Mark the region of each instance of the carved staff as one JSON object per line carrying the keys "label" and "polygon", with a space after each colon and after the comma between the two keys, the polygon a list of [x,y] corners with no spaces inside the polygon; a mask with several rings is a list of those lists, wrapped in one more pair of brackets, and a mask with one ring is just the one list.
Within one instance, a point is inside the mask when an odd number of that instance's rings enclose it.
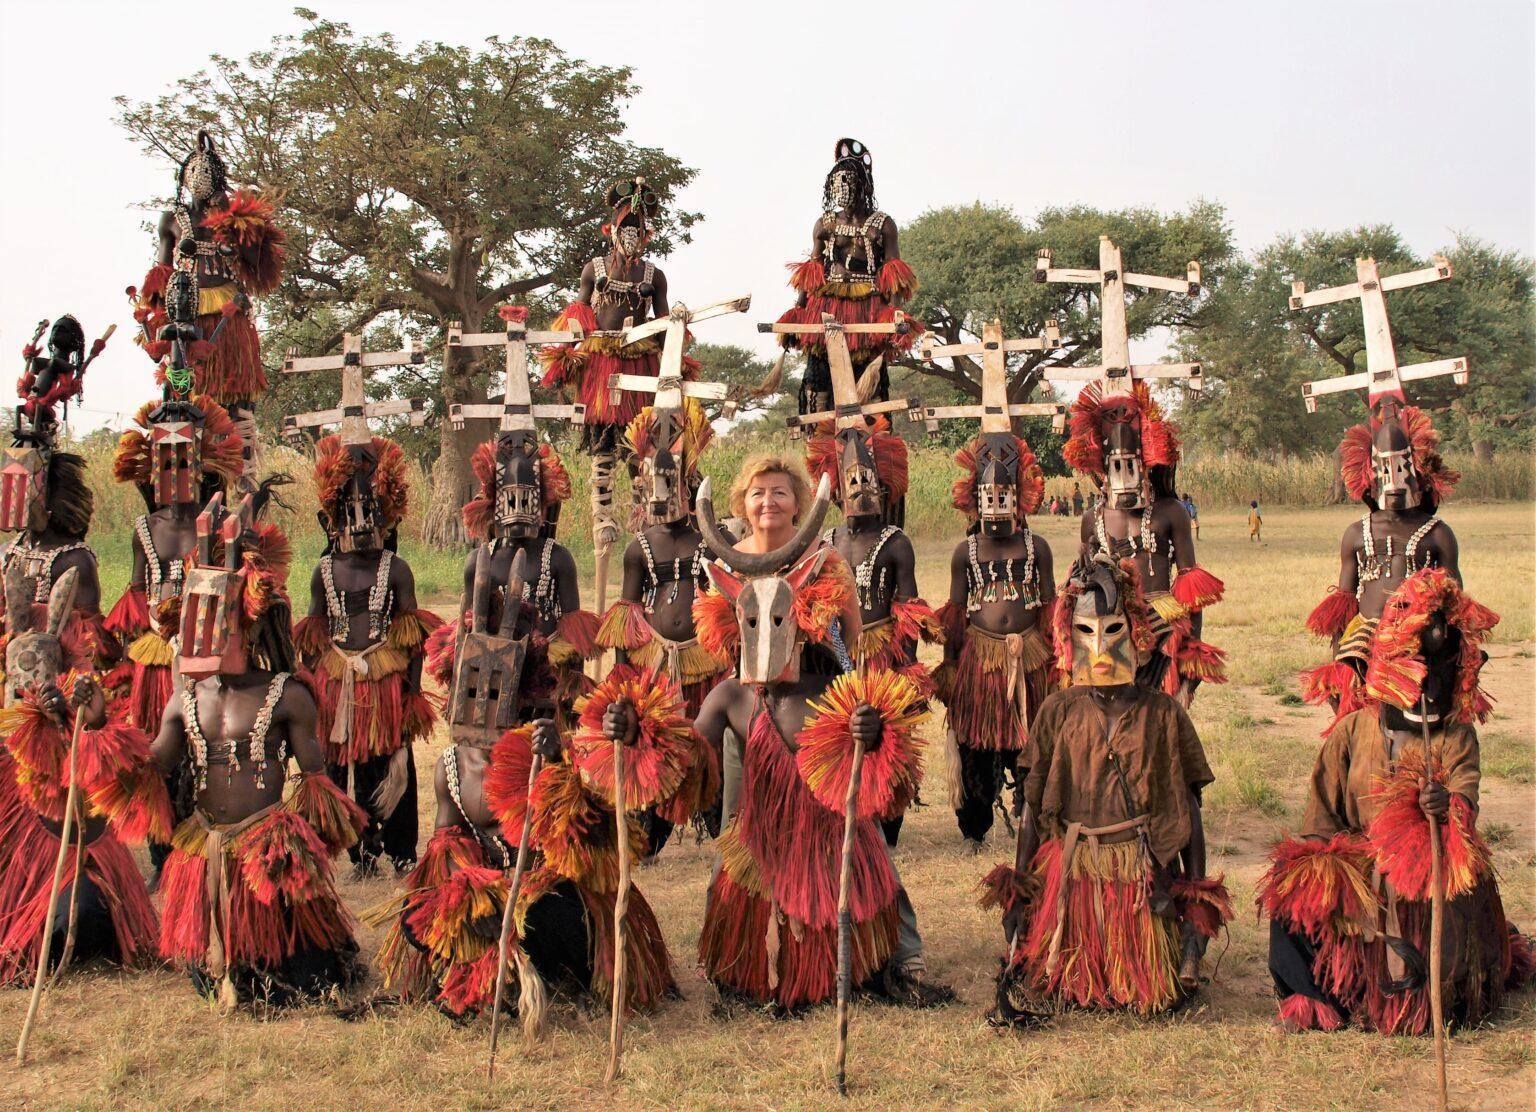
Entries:
{"label": "carved staff", "polygon": [[613,744],[614,804],[616,818],[617,846],[619,872],[614,909],[614,959],[613,994],[610,1030],[610,1054],[605,1075],[605,1082],[611,1084],[621,1076],[627,977],[626,944],[626,922],[630,883],[630,869],[627,818],[624,793],[624,758],[622,737],[614,737]]}
{"label": "carved staff", "polygon": [[[504,909],[498,945],[499,957],[493,1002],[487,1080],[493,1080],[499,1030],[499,1021],[505,985],[511,930],[520,889],[531,854],[530,849],[533,820],[532,797],[535,783],[543,767],[543,755],[534,749],[528,781],[529,798],[525,810],[517,858]],[[517,955],[521,972],[525,956],[519,939]]]}
{"label": "carved staff", "polygon": [[[1438,1108],[1443,1112],[1448,1108],[1447,1066],[1442,975],[1445,907],[1445,889],[1441,832],[1437,818],[1427,814],[1431,855],[1431,930],[1429,964],[1430,996],[1438,1086]],[[1422,739],[1425,756],[1426,776],[1432,772],[1430,732],[1426,697],[1421,690],[1420,701]]]}

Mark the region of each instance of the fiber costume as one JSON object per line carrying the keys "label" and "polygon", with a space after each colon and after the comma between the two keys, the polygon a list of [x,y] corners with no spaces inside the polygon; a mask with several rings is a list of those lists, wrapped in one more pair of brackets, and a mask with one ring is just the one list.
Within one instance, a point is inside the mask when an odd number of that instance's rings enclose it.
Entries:
{"label": "fiber costume", "polygon": [[[1161,1013],[1185,1000],[1197,984],[1198,953],[1233,912],[1222,880],[1205,878],[1198,794],[1213,778],[1197,734],[1182,706],[1168,694],[1127,683],[1135,674],[1135,656],[1151,649],[1156,636],[1130,560],[1119,566],[1104,562],[1076,568],[1057,606],[1054,630],[1058,663],[1074,684],[1045,697],[1020,763],[1031,836],[1021,848],[1028,865],[1000,866],[986,878],[984,905],[1022,913],[1001,977],[1000,1006],[1016,991],[1039,1012],[1074,1006]],[[1112,725],[1098,694],[1107,690],[1119,716]],[[1097,687],[1099,670],[1114,687]],[[1085,640],[1078,627],[1095,631]]]}
{"label": "fiber costume", "polygon": [[[825,312],[844,324],[891,323],[898,308],[916,292],[920,283],[909,265],[899,257],[896,223],[876,207],[871,154],[858,140],[843,138],[836,144],[835,161],[823,187],[823,212],[813,228],[812,253],[802,262],[791,265],[790,285],[797,293],[796,304],[778,319],[782,324],[819,324]],[[889,335],[852,333],[847,337],[856,373],[862,375],[877,358],[882,361],[873,395],[882,401],[889,399],[888,363],[909,350],[920,329]],[[784,348],[804,350],[807,364],[800,391],[799,413],[815,413],[831,408],[832,377],[823,340],[786,334],[781,341]]]}
{"label": "fiber costume", "polygon": [[[1030,727],[1050,684],[1052,653],[1041,623],[1047,620],[1054,589],[1048,569],[1042,575],[1042,555],[1049,560],[1049,548],[1029,529],[1028,516],[1040,507],[1045,477],[1028,443],[1010,433],[986,433],[958,452],[955,459],[962,473],[952,488],[952,503],[968,521],[968,534],[955,558],[964,571],[952,572],[950,598],[938,614],[946,644],[945,661],[933,672],[938,697],[948,708],[946,726],[952,774],[951,799],[962,836],[978,844],[992,827],[994,805],[1001,795],[1006,771],[1026,745]],[[979,623],[997,624],[1000,615],[1019,632],[997,633]],[[1018,553],[1012,556],[990,555],[994,550]]]}
{"label": "fiber costume", "polygon": [[[385,855],[399,868],[416,860],[417,798],[411,743],[430,734],[437,717],[432,701],[421,691],[420,675],[428,636],[443,623],[437,616],[417,606],[410,569],[393,551],[393,536],[408,507],[403,451],[395,443],[379,436],[362,445],[349,445],[333,434],[317,444],[315,474],[317,497],[330,542],[315,572],[310,613],[293,629],[296,648],[313,681],[319,714],[316,732],[325,744],[331,776],[341,785],[350,781],[352,796],[370,812],[370,825],[353,856],[368,867]],[[368,587],[344,590],[342,585],[370,580]],[[366,633],[361,638],[354,627],[366,616]]]}
{"label": "fiber costume", "polygon": [[[1314,769],[1308,805],[1297,836],[1276,845],[1260,887],[1259,905],[1271,919],[1270,962],[1282,1018],[1292,1029],[1336,1030],[1348,1023],[1387,1034],[1425,1034],[1432,1028],[1428,971],[1431,881],[1429,821],[1421,796],[1427,782],[1442,786],[1449,804],[1441,820],[1446,904],[1442,981],[1448,1023],[1472,1025],[1496,1013],[1504,992],[1528,980],[1533,966],[1529,942],[1505,918],[1488,848],[1476,830],[1480,769],[1475,723],[1486,719],[1492,704],[1479,685],[1483,642],[1498,617],[1466,596],[1443,568],[1411,575],[1390,598],[1377,629],[1363,690],[1367,705],[1342,716],[1330,730]],[[1426,710],[1430,721],[1428,752],[1422,740],[1422,725],[1401,713]]]}

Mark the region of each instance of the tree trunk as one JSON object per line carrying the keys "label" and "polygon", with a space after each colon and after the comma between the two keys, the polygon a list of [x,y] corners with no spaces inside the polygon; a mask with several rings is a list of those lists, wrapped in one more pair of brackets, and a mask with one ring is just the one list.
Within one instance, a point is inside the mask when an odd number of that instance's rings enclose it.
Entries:
{"label": "tree trunk", "polygon": [[1475,459],[1479,464],[1491,464],[1494,459],[1494,446],[1492,441],[1487,439],[1473,437],[1472,446]]}
{"label": "tree trunk", "polygon": [[1332,479],[1328,493],[1323,504],[1327,506],[1343,504],[1348,501],[1349,495],[1342,476],[1342,445],[1332,453],[1333,468],[1332,473]]}
{"label": "tree trunk", "polygon": [[[445,411],[440,427],[440,447],[438,457],[432,470],[432,488],[422,528],[424,542],[437,547],[458,547],[467,543],[461,513],[462,506],[477,494],[471,464],[473,451],[486,434],[485,421],[469,421],[461,431],[453,428]],[[447,405],[485,400],[473,385],[478,360],[461,350],[452,366],[445,366],[443,377],[444,398]]]}

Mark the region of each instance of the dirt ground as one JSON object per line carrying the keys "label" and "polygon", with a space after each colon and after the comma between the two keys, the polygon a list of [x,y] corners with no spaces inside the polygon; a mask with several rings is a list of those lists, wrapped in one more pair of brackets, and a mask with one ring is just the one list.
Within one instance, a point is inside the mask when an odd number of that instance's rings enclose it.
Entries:
{"label": "dirt ground", "polygon": [[[1213,979],[1193,1008],[1160,1020],[1076,1013],[1029,1034],[995,1033],[984,1022],[1002,939],[995,918],[975,907],[976,882],[1013,847],[999,829],[980,857],[964,855],[945,799],[943,746],[928,746],[927,805],[909,813],[897,860],[921,920],[931,976],[955,985],[961,1002],[931,1013],[860,1004],[852,1018],[849,1107],[1340,1108],[1428,1107],[1434,1082],[1430,1042],[1357,1033],[1287,1036],[1274,1029],[1263,925],[1252,912],[1253,890],[1267,847],[1295,822],[1325,716],[1292,699],[1295,669],[1322,657],[1300,623],[1336,572],[1337,538],[1353,512],[1266,512],[1264,545],[1250,545],[1240,515],[1206,515],[1200,562],[1226,580],[1229,596],[1208,618],[1205,636],[1231,653],[1232,683],[1201,690],[1194,714],[1218,777],[1207,797],[1205,820],[1214,871],[1224,871],[1239,910],[1228,937],[1213,942],[1205,970]],[[607,1016],[569,1003],[557,1008],[549,1039],[530,1048],[512,1031],[495,1082],[485,1082],[485,1023],[456,1028],[429,1008],[394,1008],[359,1023],[319,1006],[276,1017],[220,1017],[172,970],[130,976],[90,967],[70,975],[48,1000],[27,1067],[0,1066],[0,1106],[119,1107],[566,1107],[600,1101],[669,1108],[810,1107],[836,1102],[830,1084],[834,1014],[824,1007],[794,1021],[712,1015],[713,992],[696,972],[695,957],[712,847],[677,840],[637,876],[669,940],[685,999],[629,1024],[625,1079],[611,1093],[601,1086]],[[1533,516],[1530,504],[1448,508],[1461,542],[1468,590],[1505,616],[1484,680],[1499,702],[1483,738],[1482,830],[1493,845],[1508,913],[1523,926],[1536,925],[1536,694],[1533,690]],[[1500,1109],[1536,1106],[1536,993],[1511,996],[1496,1023],[1452,1039],[1449,1058],[1452,1107]],[[944,597],[948,544],[920,543],[921,587],[932,601]],[[1075,547],[1075,521],[1049,520],[1035,526],[1052,542],[1062,574]],[[386,897],[392,882],[345,879],[340,888],[355,911]],[[26,994],[0,994],[0,1030],[18,1031]],[[425,784],[436,745],[416,753]],[[422,796],[423,841],[431,820],[431,799]],[[371,954],[377,934],[363,928],[363,949]]]}

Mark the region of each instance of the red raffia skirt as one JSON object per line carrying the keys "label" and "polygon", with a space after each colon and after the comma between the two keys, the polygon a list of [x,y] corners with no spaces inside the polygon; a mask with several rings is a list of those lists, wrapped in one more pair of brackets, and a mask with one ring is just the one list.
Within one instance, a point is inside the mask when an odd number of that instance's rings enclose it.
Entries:
{"label": "red raffia skirt", "polygon": [[[35,974],[60,838],[45,827],[34,811],[22,804],[14,781],[14,763],[8,755],[0,755],[0,845],[4,851],[0,864],[0,986],[28,985]],[[105,832],[85,847],[83,862],[87,877],[96,885],[111,916],[120,961],[127,966],[147,966],[155,961],[155,938],[160,928],[147,889],[128,849],[110,832]],[[74,884],[75,858],[73,850],[65,855],[64,887]]]}
{"label": "red raffia skirt", "polygon": [[[759,710],[747,741],[741,807],[719,838],[722,863],[710,890],[698,953],[708,979],[759,1001],[793,1009],[830,1000],[836,992],[838,890],[844,817],[817,802],[801,778],[793,756],[768,715]],[[850,905],[852,924],[852,981],[856,985],[867,980],[885,965],[895,948],[897,933],[897,881],[875,821],[857,824]]]}
{"label": "red raffia skirt", "polygon": [[1128,1009],[1144,1014],[1162,1012],[1180,1002],[1186,994],[1177,977],[1182,954],[1181,923],[1190,918],[1209,938],[1232,916],[1230,901],[1222,881],[1175,882],[1173,894],[1177,918],[1155,915],[1150,903],[1152,869],[1140,839],[1100,845],[1078,842],[1068,876],[1063,876],[1061,837],[1042,842],[1030,868],[1040,895],[1032,910],[1015,963],[1021,963],[1034,989],[1067,1005],[1100,1009]]}
{"label": "red raffia skirt", "polygon": [[981,751],[1020,751],[1027,742],[1029,724],[1047,692],[1052,654],[1037,628],[1006,636],[990,634],[970,626],[958,658],[951,667],[943,666],[935,673],[940,699],[947,702],[949,727],[960,746]]}
{"label": "red raffia skirt", "polygon": [[231,969],[274,970],[301,949],[335,953],[355,946],[351,919],[334,888],[329,857],[323,842],[308,822],[293,812],[276,806],[241,824],[220,828],[209,825],[199,811],[178,826],[173,836],[172,851],[161,873],[165,900],[159,946],[161,956],[197,968],[206,968],[210,936],[207,845],[211,831],[220,831],[226,838],[220,867],[226,870],[229,909],[224,934],[226,959]]}

